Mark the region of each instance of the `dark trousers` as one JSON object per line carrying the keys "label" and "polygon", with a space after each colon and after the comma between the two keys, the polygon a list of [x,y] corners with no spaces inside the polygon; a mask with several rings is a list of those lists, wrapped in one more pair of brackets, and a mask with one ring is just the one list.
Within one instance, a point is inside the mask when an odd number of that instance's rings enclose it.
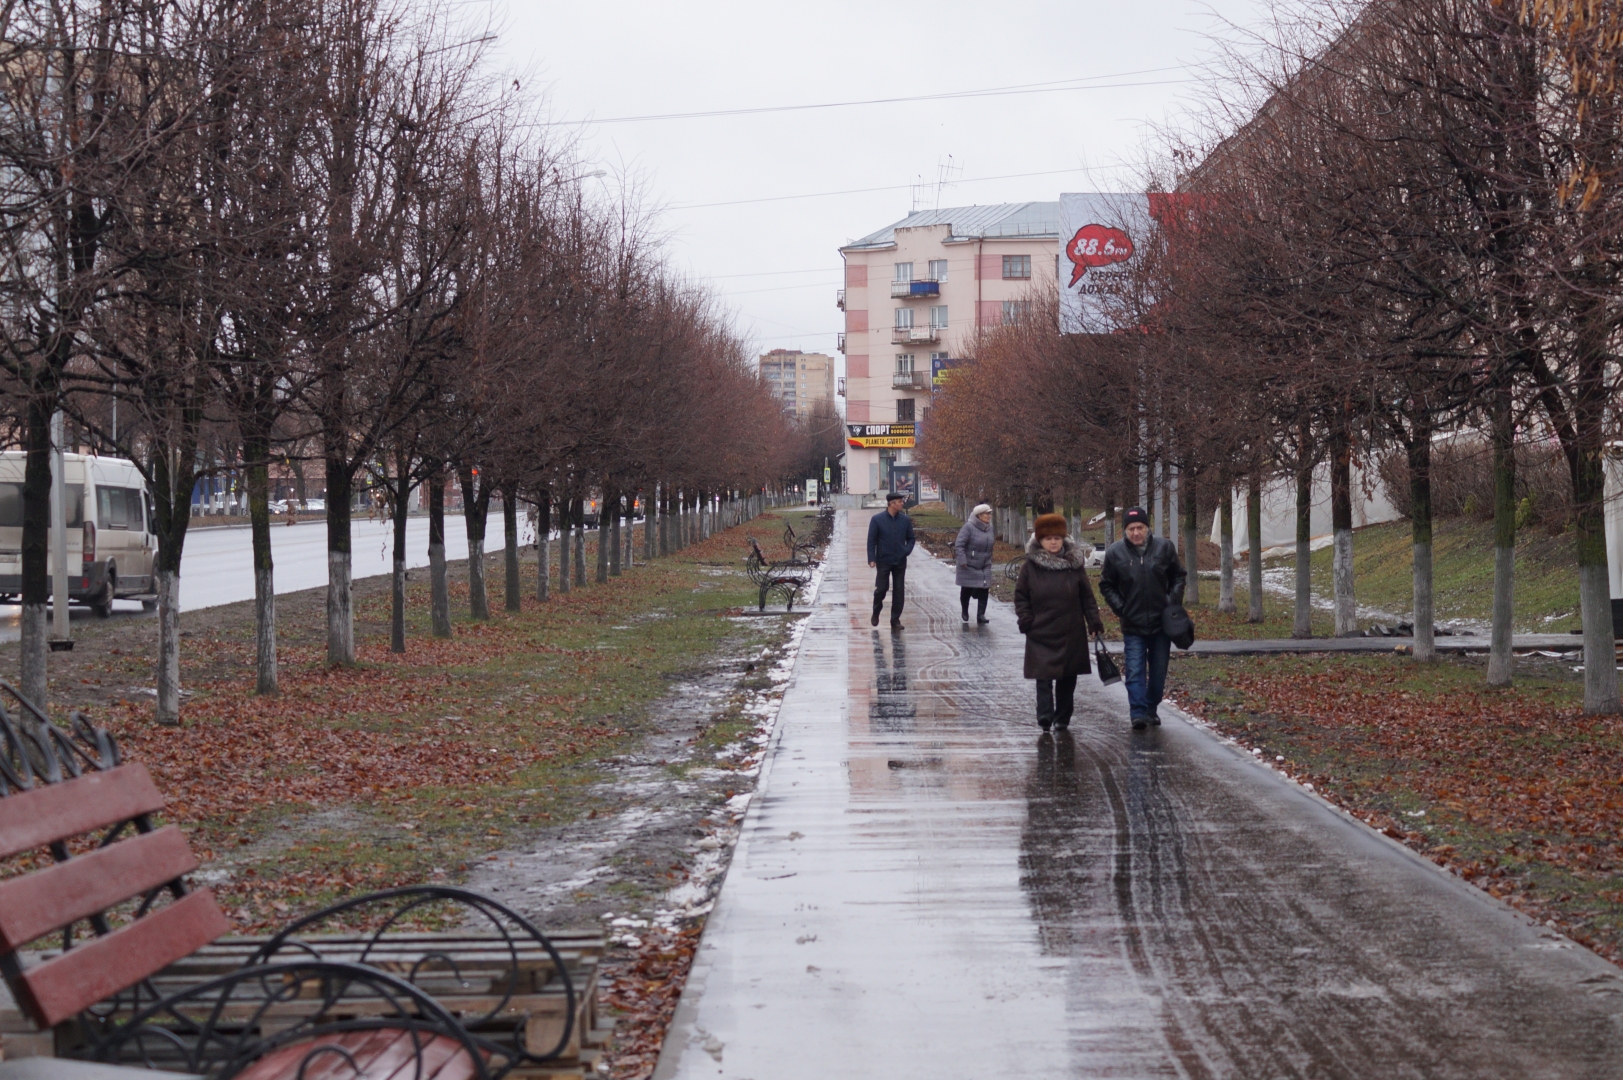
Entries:
{"label": "dark trousers", "polygon": [[1038,722],[1046,719],[1062,727],[1068,726],[1073,713],[1074,691],[1079,677],[1074,675],[1053,680],[1036,679]]}
{"label": "dark trousers", "polygon": [[966,622],[968,618],[970,600],[973,598],[977,600],[977,620],[984,620],[989,596],[989,589],[980,588],[960,587],[960,598],[963,618]]}
{"label": "dark trousers", "polygon": [[1169,661],[1171,642],[1165,634],[1140,635],[1124,634],[1124,652],[1125,680],[1131,718],[1153,719],[1157,717],[1158,705],[1162,702]]}
{"label": "dark trousers", "polygon": [[873,612],[876,617],[881,611],[888,591],[893,585],[894,591],[891,613],[891,621],[896,622],[900,620],[905,604],[905,584],[906,564],[888,564],[878,563],[874,592]]}

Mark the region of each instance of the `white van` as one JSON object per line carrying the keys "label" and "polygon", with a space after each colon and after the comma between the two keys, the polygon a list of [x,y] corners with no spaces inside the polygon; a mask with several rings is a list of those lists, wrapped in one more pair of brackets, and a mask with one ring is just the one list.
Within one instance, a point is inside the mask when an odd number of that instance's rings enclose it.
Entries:
{"label": "white van", "polygon": [[[151,499],[138,468],[126,459],[67,453],[65,460],[67,539],[70,601],[89,605],[98,615],[107,616],[115,597],[151,598],[154,592],[154,555],[156,546]],[[0,602],[14,602],[20,598],[22,573],[21,556],[25,451],[0,452]],[[53,552],[49,572],[55,570]]]}

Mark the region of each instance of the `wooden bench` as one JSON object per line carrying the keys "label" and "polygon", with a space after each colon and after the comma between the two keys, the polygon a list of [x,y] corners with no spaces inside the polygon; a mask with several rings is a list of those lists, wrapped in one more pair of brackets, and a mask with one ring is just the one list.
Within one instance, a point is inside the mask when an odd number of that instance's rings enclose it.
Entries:
{"label": "wooden bench", "polygon": [[[357,897],[304,917],[268,939],[223,939],[232,927],[208,889],[189,889],[184,877],[198,866],[180,829],[152,821],[164,802],[143,765],[119,762],[117,743],[81,719],[66,734],[37,713],[19,722],[0,706],[0,860],[13,860],[0,884],[0,971],[18,1007],[40,1032],[53,1031],[56,1051],[89,1061],[248,1080],[498,1080],[509,1073],[546,1075],[549,1066],[581,1051],[580,954],[570,959],[523,917],[487,897],[449,886],[410,887]],[[439,934],[391,933],[392,928],[426,914],[461,917],[462,930]],[[308,932],[336,922],[380,926],[372,933],[314,937]]]}

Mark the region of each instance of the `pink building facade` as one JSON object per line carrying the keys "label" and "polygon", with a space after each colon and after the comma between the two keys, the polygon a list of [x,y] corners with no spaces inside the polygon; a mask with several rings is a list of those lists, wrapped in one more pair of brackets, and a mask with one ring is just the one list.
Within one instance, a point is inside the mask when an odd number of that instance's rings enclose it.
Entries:
{"label": "pink building facade", "polygon": [[892,466],[912,463],[921,426],[926,423],[936,373],[972,356],[979,331],[1026,317],[1036,290],[1056,286],[1059,248],[1059,202],[1030,202],[921,211],[841,248],[846,282],[838,301],[846,315],[841,347],[846,357],[847,491],[859,494],[883,493],[890,486]]}

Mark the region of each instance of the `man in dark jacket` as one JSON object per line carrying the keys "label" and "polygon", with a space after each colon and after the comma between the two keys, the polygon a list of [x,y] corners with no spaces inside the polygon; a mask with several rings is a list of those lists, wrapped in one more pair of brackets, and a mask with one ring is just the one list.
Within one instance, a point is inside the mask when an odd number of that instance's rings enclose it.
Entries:
{"label": "man in dark jacket", "polygon": [[1163,612],[1169,603],[1181,604],[1187,576],[1171,541],[1150,534],[1148,512],[1136,506],[1124,514],[1124,538],[1109,546],[1104,558],[1099,591],[1120,620],[1124,639],[1125,677],[1132,728],[1140,729],[1161,723],[1156,711],[1163,696],[1171,643],[1163,630]]}
{"label": "man in dark jacket", "polygon": [[867,541],[868,566],[877,570],[871,625],[877,626],[889,585],[894,583],[894,599],[892,605],[890,624],[893,629],[902,629],[900,620],[905,603],[905,583],[906,561],[915,545],[914,527],[910,517],[903,512],[905,496],[892,492],[887,495],[886,510],[870,519]]}

